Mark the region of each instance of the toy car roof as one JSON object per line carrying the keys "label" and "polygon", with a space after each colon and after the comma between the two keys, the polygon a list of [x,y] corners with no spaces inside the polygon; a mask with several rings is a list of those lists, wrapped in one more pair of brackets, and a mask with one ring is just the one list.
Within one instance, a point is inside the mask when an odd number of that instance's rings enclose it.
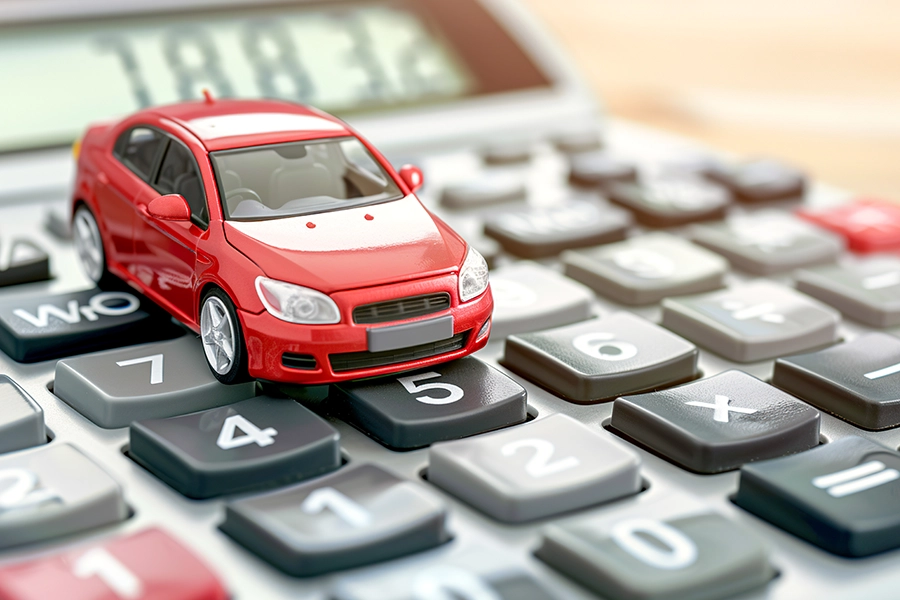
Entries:
{"label": "toy car roof", "polygon": [[353,135],[346,125],[338,119],[316,109],[298,104],[272,100],[231,100],[222,99],[188,102],[152,108],[148,112],[175,122],[192,133],[204,144],[208,151],[214,151],[269,144]]}

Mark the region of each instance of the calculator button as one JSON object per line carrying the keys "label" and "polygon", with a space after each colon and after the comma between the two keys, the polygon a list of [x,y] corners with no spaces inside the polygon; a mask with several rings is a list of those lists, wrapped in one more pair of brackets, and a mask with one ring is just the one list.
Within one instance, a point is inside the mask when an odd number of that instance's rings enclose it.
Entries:
{"label": "calculator button", "polygon": [[170,319],[144,309],[144,301],[129,292],[103,292],[97,289],[51,296],[34,296],[9,299],[0,302],[0,348],[11,358],[19,362],[35,362],[74,354],[177,335],[181,331],[170,324]]}
{"label": "calculator button", "polygon": [[723,287],[728,264],[721,257],[675,236],[659,232],[645,234],[620,243],[611,244],[597,248],[569,251],[562,255],[566,275],[588,286],[597,292],[623,304],[637,305],[655,303],[669,296],[696,293],[713,290]]}
{"label": "calculator button", "polygon": [[582,129],[562,132],[554,136],[551,141],[558,150],[566,154],[578,154],[598,150],[604,146],[603,139],[599,131],[595,129]]}
{"label": "calculator button", "polygon": [[844,556],[861,557],[900,547],[900,514],[897,510],[897,498],[900,493],[900,454],[865,439],[853,436],[829,443],[800,454],[747,465],[741,468],[739,489],[733,499],[737,505],[785,530],[830,552]]}
{"label": "calculator button", "polygon": [[532,148],[530,142],[524,141],[509,141],[505,142],[492,144],[486,147],[482,151],[482,155],[486,164],[493,165],[505,165],[521,163],[526,163],[531,159],[532,153]]}
{"label": "calculator button", "polygon": [[65,359],[57,362],[53,393],[97,425],[107,428],[126,427],[133,421],[173,416],[224,405],[252,397],[256,392],[255,382],[230,385],[221,384],[212,375],[206,364],[200,341],[196,338],[185,336],[172,341],[135,346]]}
{"label": "calculator button", "polygon": [[764,585],[775,576],[766,549],[751,531],[685,497],[671,496],[648,503],[633,505],[627,509],[601,511],[547,526],[543,532],[541,545],[535,553],[538,558],[605,598],[612,600],[641,598],[649,599],[689,598],[698,600],[726,598]]}
{"label": "calculator button", "polygon": [[322,419],[293,400],[257,397],[228,406],[177,417],[136,422],[131,424],[129,452],[132,458],[184,495],[193,498],[203,498],[240,491],[274,481],[290,482],[309,478],[337,469],[341,463],[338,432]]}
{"label": "calculator button", "polygon": [[663,311],[663,326],[731,360],[739,362],[754,362],[798,352],[836,342],[839,317],[837,312],[813,299],[773,282],[758,281],[730,289],[694,296],[664,299],[662,303]]}
{"label": "calculator button", "polygon": [[49,256],[45,251],[33,242],[26,240],[15,239],[3,244],[6,255],[0,264],[4,265],[0,269],[0,286],[5,286],[46,280],[50,278],[49,265]]}
{"label": "calculator button", "polygon": [[741,371],[731,370],[712,377],[667,390],[616,398],[610,423],[612,428],[691,471],[702,473],[715,473],[736,468],[744,463],[801,452],[819,444],[820,415],[817,411],[796,398]]}
{"label": "calculator button", "polygon": [[900,206],[891,203],[875,201],[859,201],[852,204],[821,210],[799,210],[797,214],[817,225],[835,232],[845,238],[850,249],[862,253],[900,250]]}
{"label": "calculator button", "polygon": [[638,316],[622,311],[601,318],[539,332],[510,336],[506,341],[502,365],[569,400],[580,403],[594,403],[625,394],[683,382],[697,376],[698,350],[693,344]]}
{"label": "calculator button", "polygon": [[308,576],[377,562],[421,551],[441,544],[450,539],[445,524],[447,514],[443,502],[419,483],[401,479],[372,464],[361,464],[315,480],[273,492],[227,503],[225,521],[219,526],[225,533],[278,568],[293,576]]}
{"label": "calculator button", "polygon": [[877,430],[900,426],[900,339],[883,333],[868,333],[850,342],[839,344],[818,352],[781,358],[776,361],[772,380],[774,384],[826,411],[865,429]]}
{"label": "calculator button", "polygon": [[337,585],[333,595],[337,600],[561,600],[562,596],[551,593],[545,585],[534,577],[502,548],[492,548],[467,546],[453,555],[430,560],[414,559],[403,565],[395,564],[392,569],[343,578]]}
{"label": "calculator button", "polygon": [[695,226],[690,234],[693,241],[724,256],[737,268],[760,275],[768,275],[789,271],[797,268],[820,264],[834,261],[843,249],[843,242],[832,233],[816,228],[793,217],[780,213],[767,212],[748,215],[734,216],[725,222]]}
{"label": "calculator button", "polygon": [[494,303],[491,336],[495,340],[514,333],[533,331],[584,320],[591,316],[594,294],[590,289],[546,267],[527,261],[522,261],[491,271],[491,287]]}
{"label": "calculator button", "polygon": [[680,175],[678,176],[659,176],[645,179],[638,183],[617,183],[607,187],[607,196],[614,202],[632,210],[639,222],[651,227],[672,227],[694,222],[722,218],[731,202],[731,195],[728,190],[719,185],[699,178]]}
{"label": "calculator button", "polygon": [[454,209],[471,209],[496,204],[524,200],[526,196],[526,188],[525,181],[517,175],[508,173],[484,173],[476,179],[461,183],[448,186],[443,190],[440,201],[444,207]]}
{"label": "calculator button", "polygon": [[611,157],[604,152],[587,152],[576,154],[570,157],[570,182],[575,185],[590,187],[609,185],[614,182],[635,181],[637,177],[637,171],[634,165]]}
{"label": "calculator button", "polygon": [[900,259],[894,257],[878,256],[859,260],[853,264],[839,265],[829,265],[797,271],[793,276],[798,290],[822,301],[839,310],[845,315],[869,325],[877,327],[889,327],[900,325]]}
{"label": "calculator button", "polygon": [[97,527],[124,520],[128,515],[121,488],[105,471],[68,443],[55,443],[0,456],[0,549],[40,541]]}
{"label": "calculator button", "polygon": [[485,225],[485,234],[499,241],[507,252],[526,258],[540,258],[554,256],[566,249],[597,245],[622,240],[632,222],[631,216],[624,210],[587,201],[571,201],[564,204],[547,207],[536,207],[500,214],[488,219]]}
{"label": "calculator button", "polygon": [[641,490],[640,459],[636,453],[612,440],[602,429],[591,428],[566,415],[555,414],[520,426],[463,440],[435,444],[429,451],[428,481],[473,505],[493,518],[507,522],[521,522],[550,516],[635,494]]}
{"label": "calculator button", "polygon": [[0,596],[5,600],[44,600],[52,598],[64,598],[68,600],[227,600],[228,594],[214,573],[190,551],[162,530],[154,528],[112,540],[104,544],[85,549],[71,550],[58,554],[4,567],[0,571]]}
{"label": "calculator button", "polygon": [[803,196],[806,186],[806,175],[801,171],[784,163],[770,159],[760,159],[749,162],[714,169],[707,173],[709,177],[729,188],[740,201],[749,203],[799,198]]}
{"label": "calculator button", "polygon": [[465,437],[523,422],[526,418],[526,393],[523,387],[504,374],[473,357],[466,357],[428,369],[373,379],[335,384],[332,388],[332,396],[338,404],[341,417],[388,447],[400,449],[423,447],[438,441]]}
{"label": "calculator button", "polygon": [[43,411],[30,395],[8,376],[0,374],[0,453],[8,452],[45,444],[47,440]]}

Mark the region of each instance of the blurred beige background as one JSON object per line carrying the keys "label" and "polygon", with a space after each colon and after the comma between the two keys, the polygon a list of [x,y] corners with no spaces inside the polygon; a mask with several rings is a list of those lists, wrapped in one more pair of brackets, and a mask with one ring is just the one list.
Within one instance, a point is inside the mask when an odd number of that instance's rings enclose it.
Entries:
{"label": "blurred beige background", "polygon": [[868,195],[900,201],[900,1],[889,0],[521,0],[549,26],[569,52],[612,114],[696,138],[722,149],[749,155],[777,155],[809,170],[821,179]]}

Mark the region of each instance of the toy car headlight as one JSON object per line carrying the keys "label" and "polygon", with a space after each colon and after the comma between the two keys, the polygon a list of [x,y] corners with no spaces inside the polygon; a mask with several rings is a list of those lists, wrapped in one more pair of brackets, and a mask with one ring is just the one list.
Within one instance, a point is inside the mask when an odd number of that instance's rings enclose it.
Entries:
{"label": "toy car headlight", "polygon": [[340,311],[332,299],[319,291],[288,283],[259,276],[255,281],[256,289],[260,299],[268,312],[277,318],[287,322],[303,324],[332,324],[340,322]]}
{"label": "toy car headlight", "polygon": [[489,272],[487,263],[481,254],[470,246],[459,274],[459,296],[461,302],[465,302],[476,297],[482,293],[487,289],[489,281]]}

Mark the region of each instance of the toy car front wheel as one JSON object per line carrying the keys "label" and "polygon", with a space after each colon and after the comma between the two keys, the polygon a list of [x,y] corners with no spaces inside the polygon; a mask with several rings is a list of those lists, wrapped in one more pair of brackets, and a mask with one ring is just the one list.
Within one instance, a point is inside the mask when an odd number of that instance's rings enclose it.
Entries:
{"label": "toy car front wheel", "polygon": [[92,212],[86,205],[82,204],[76,209],[72,226],[73,239],[77,254],[83,270],[90,280],[100,288],[108,283],[111,276],[107,268],[105,251],[103,242],[97,222]]}
{"label": "toy car front wheel", "polygon": [[232,302],[224,292],[218,289],[212,289],[204,297],[201,304],[200,319],[200,334],[207,362],[214,376],[222,383],[236,383],[248,380],[246,349],[240,324]]}

